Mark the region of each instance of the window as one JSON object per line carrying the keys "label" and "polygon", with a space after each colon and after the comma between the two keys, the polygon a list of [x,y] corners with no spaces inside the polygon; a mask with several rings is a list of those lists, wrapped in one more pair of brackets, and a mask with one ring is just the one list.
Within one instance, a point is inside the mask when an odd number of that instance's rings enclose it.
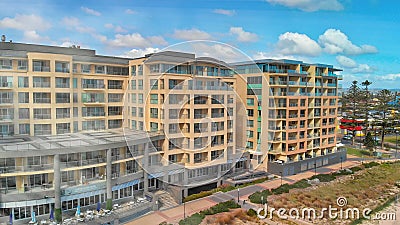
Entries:
{"label": "window", "polygon": [[138,94],[138,102],[139,104],[143,104],[143,94]]}
{"label": "window", "polygon": [[57,108],[56,111],[56,119],[70,118],[70,108]]}
{"label": "window", "polygon": [[70,103],[70,93],[56,93],[56,103]]}
{"label": "window", "polygon": [[123,75],[127,76],[129,72],[129,71],[128,67],[111,66],[107,66],[107,74],[114,75]]}
{"label": "window", "polygon": [[108,127],[109,129],[120,128],[122,125],[122,120],[118,119],[119,120],[109,120],[108,123]]}
{"label": "window", "polygon": [[118,115],[122,115],[122,107],[120,106],[112,106],[108,107],[108,115],[111,116]]}
{"label": "window", "polygon": [[27,66],[28,66],[27,60],[18,60],[18,68],[16,69],[21,70],[27,70]]}
{"label": "window", "polygon": [[158,90],[158,80],[156,79],[151,79],[150,82],[150,89],[153,90]]}
{"label": "window", "polygon": [[27,77],[18,77],[18,87],[21,88],[28,88],[29,86],[29,78]]}
{"label": "window", "polygon": [[253,136],[253,131],[247,131],[247,136],[248,138],[252,138],[254,135]]}
{"label": "window", "polygon": [[108,83],[108,89],[122,89],[123,85],[123,81],[119,80],[109,80]]}
{"label": "window", "polygon": [[123,98],[123,94],[114,94],[110,93],[109,95],[108,93],[108,102],[122,102]]}
{"label": "window", "polygon": [[36,72],[50,72],[50,60],[33,60],[33,71]]}
{"label": "window", "polygon": [[89,88],[98,89],[106,87],[104,85],[104,80],[98,79],[82,79],[82,88]]}
{"label": "window", "polygon": [[34,119],[51,119],[51,109],[49,108],[37,108],[39,109],[34,109],[33,115]]}
{"label": "window", "polygon": [[105,129],[105,121],[103,120],[95,120],[91,121],[83,121],[82,124],[82,130],[101,130]]}
{"label": "window", "polygon": [[139,130],[143,131],[144,129],[144,123],[141,121],[139,121],[138,124],[138,130]]}
{"label": "window", "polygon": [[0,76],[0,87],[7,88],[12,88],[13,86],[13,77],[11,76]]}
{"label": "window", "polygon": [[254,106],[254,99],[252,98],[247,98],[247,105],[250,106]]}
{"label": "window", "polygon": [[35,124],[34,127],[34,135],[51,135],[51,124]]}
{"label": "window", "polygon": [[19,108],[19,119],[29,119],[30,117],[29,108]]}
{"label": "window", "polygon": [[70,133],[70,123],[57,123],[56,126],[56,133],[59,134]]}
{"label": "window", "polygon": [[143,90],[143,80],[138,80],[138,90]]}
{"label": "window", "polygon": [[151,94],[150,97],[150,103],[153,104],[158,104],[158,94]]}
{"label": "window", "polygon": [[105,74],[105,66],[101,65],[95,65],[95,73],[98,74]]}
{"label": "window", "polygon": [[176,119],[178,118],[179,110],[180,109],[169,109],[169,119]]}
{"label": "window", "polygon": [[76,118],[78,117],[78,107],[73,107],[73,117]]}
{"label": "window", "polygon": [[143,117],[143,108],[142,107],[138,107],[138,117]]}
{"label": "window", "polygon": [[156,108],[150,108],[150,117],[153,118],[158,118],[158,109]]}
{"label": "window", "polygon": [[143,65],[138,65],[138,75],[141,76],[143,75]]}
{"label": "window", "polygon": [[33,77],[33,87],[40,88],[49,88],[50,86],[50,78],[48,77]]}
{"label": "window", "polygon": [[40,93],[33,93],[33,103],[51,103],[51,94],[49,93],[44,93],[38,92]]}
{"label": "window", "polygon": [[247,114],[249,117],[253,117],[254,115],[254,110],[252,109],[247,109]]}
{"label": "window", "polygon": [[132,94],[131,95],[131,101],[132,103],[136,103],[137,101],[136,100],[136,96],[138,96],[134,93]]}
{"label": "window", "polygon": [[131,80],[131,90],[136,90],[136,80]]}
{"label": "window", "polygon": [[78,84],[77,85],[78,81],[77,83],[77,78],[73,78],[73,88],[77,88]]}
{"label": "window", "polygon": [[133,130],[137,130],[137,121],[135,120],[133,120],[131,121],[132,125],[131,126]]}
{"label": "window", "polygon": [[151,130],[149,131],[153,132],[158,131],[158,123],[150,122],[150,128]]}
{"label": "window", "polygon": [[104,93],[82,93],[82,102],[85,103],[104,103]]}
{"label": "window", "polygon": [[70,66],[69,62],[64,62],[56,61],[55,64],[55,72],[69,73],[70,71]]}
{"label": "window", "polygon": [[30,134],[30,124],[19,124],[19,134]]}
{"label": "window", "polygon": [[247,123],[247,127],[254,127],[254,121],[252,120],[248,120]]}
{"label": "window", "polygon": [[56,88],[70,88],[70,79],[68,78],[64,78],[56,77],[55,82],[56,80]]}
{"label": "window", "polygon": [[18,93],[18,102],[21,103],[29,103],[29,92],[22,92]]}
{"label": "window", "polygon": [[91,65],[89,64],[81,64],[81,73],[90,73],[91,71]]}
{"label": "window", "polygon": [[14,108],[0,108],[0,121],[3,120],[13,120],[14,118]]}
{"label": "window", "polygon": [[12,68],[12,60],[10,59],[0,59],[0,69],[5,70],[11,70]]}
{"label": "window", "polygon": [[131,68],[131,74],[132,76],[136,76],[136,65],[132,65]]}
{"label": "window", "polygon": [[78,93],[73,93],[73,103],[78,103]]}
{"label": "window", "polygon": [[136,107],[132,107],[131,110],[131,115],[134,117],[138,116],[137,115],[137,108]]}
{"label": "window", "polygon": [[104,116],[105,114],[104,107],[82,107],[82,116],[85,117],[95,117]]}

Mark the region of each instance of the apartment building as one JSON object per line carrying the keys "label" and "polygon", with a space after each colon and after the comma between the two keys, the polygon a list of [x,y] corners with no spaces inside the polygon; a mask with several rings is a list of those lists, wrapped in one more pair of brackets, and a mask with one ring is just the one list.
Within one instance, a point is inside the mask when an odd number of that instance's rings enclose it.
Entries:
{"label": "apartment building", "polygon": [[[246,146],[250,153],[254,167],[268,168],[268,163],[284,163],[295,162],[327,155],[337,151],[336,142],[336,134],[339,93],[341,86],[340,81],[343,77],[334,73],[340,71],[331,65],[319,64],[308,64],[300,61],[288,60],[272,60],[266,59],[248,63],[235,63],[235,71],[246,79],[247,90],[245,94],[248,118],[247,125],[247,134],[248,140]],[[302,165],[302,170],[311,169],[307,164]],[[286,171],[286,174],[296,173],[301,171],[292,172]]]}
{"label": "apartment building", "polygon": [[109,208],[112,202],[128,200],[132,196],[159,189],[168,190],[179,202],[184,197],[201,189],[215,187],[228,177],[248,170],[248,158],[244,152],[242,139],[236,130],[238,121],[244,120],[237,111],[235,89],[236,81],[228,65],[212,58],[196,58],[194,54],[171,52],[159,53],[136,59],[129,59],[97,55],[94,50],[4,42],[0,42],[0,130],[1,134],[0,175],[0,221],[8,221],[9,217],[22,222],[28,220],[33,211],[38,216],[47,216],[51,210],[60,215],[76,209],[77,205],[88,207],[101,203]]}

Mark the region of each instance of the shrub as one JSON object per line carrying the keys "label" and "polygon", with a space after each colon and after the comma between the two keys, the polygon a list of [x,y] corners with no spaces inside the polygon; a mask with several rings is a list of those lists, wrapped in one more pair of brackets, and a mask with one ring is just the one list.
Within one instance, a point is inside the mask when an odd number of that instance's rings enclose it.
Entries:
{"label": "shrub", "polygon": [[247,215],[251,217],[257,217],[257,213],[254,209],[250,208],[247,212]]}
{"label": "shrub", "polygon": [[200,224],[205,217],[205,215],[200,213],[195,213],[195,214],[180,221],[179,220],[179,225],[196,225]]}
{"label": "shrub", "polygon": [[364,163],[364,167],[367,168],[372,168],[372,167],[380,165],[379,163],[373,161],[365,164]]}
{"label": "shrub", "polygon": [[212,215],[223,212],[227,212],[230,210],[228,209],[240,208],[240,205],[235,202],[236,201],[231,200],[229,201],[219,203],[216,205],[212,207],[201,212],[202,214],[207,215]]}
{"label": "shrub", "polygon": [[272,194],[270,190],[263,190],[262,192],[258,191],[250,195],[249,198],[250,202],[258,204],[262,204],[263,202],[261,200],[261,196],[263,196],[264,202],[265,204],[265,200],[266,202],[268,196]]}
{"label": "shrub", "polygon": [[186,198],[185,197],[183,201],[186,202],[201,198],[208,196],[214,193],[212,192],[214,191],[202,191],[202,192],[188,196]]}
{"label": "shrub", "polygon": [[319,179],[320,182],[329,182],[336,179],[335,175],[333,174],[317,174],[319,175],[315,175],[310,178],[311,180],[314,179]]}
{"label": "shrub", "polygon": [[275,194],[289,193],[290,188],[291,189],[289,184],[284,184],[279,187],[272,190],[272,193]]}
{"label": "shrub", "polygon": [[362,170],[362,168],[357,166],[351,168],[349,169],[353,171],[353,173],[354,173],[358,171]]}

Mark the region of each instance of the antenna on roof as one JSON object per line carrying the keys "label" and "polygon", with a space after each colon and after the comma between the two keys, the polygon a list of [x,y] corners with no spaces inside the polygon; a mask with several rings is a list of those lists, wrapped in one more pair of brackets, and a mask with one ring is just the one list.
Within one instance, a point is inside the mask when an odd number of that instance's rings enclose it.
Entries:
{"label": "antenna on roof", "polygon": [[4,42],[6,41],[6,36],[4,35],[1,36],[1,41]]}

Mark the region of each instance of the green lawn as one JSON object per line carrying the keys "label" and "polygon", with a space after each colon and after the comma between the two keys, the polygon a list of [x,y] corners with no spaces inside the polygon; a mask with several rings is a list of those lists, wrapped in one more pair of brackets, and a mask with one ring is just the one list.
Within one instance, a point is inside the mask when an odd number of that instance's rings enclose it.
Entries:
{"label": "green lawn", "polygon": [[[395,136],[391,136],[389,137],[385,137],[384,141],[386,142],[390,142],[391,143],[396,144],[396,137]],[[398,137],[398,141],[400,145],[400,137]]]}
{"label": "green lawn", "polygon": [[354,155],[360,157],[372,157],[372,152],[368,150],[359,149],[353,148],[347,148],[347,154],[352,155]]}

